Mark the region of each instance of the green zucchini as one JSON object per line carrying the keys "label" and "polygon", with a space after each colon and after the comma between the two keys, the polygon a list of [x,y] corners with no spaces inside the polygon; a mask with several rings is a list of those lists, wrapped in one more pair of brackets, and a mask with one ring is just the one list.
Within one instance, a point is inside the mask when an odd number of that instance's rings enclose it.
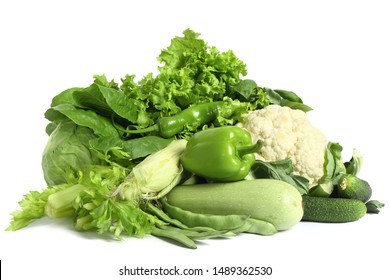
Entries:
{"label": "green zucchini", "polygon": [[363,217],[367,213],[367,208],[365,204],[361,201],[356,199],[338,198],[330,198],[309,196],[305,195],[303,198],[303,204],[304,212],[302,220],[305,221],[323,222],[332,223],[337,223],[350,222],[355,221]]}
{"label": "green zucchini", "polygon": [[224,183],[201,184],[191,185],[183,185],[173,188],[166,196],[167,202],[171,205],[196,213],[204,214],[225,215],[246,215],[252,218],[270,223],[279,231],[289,229],[300,221],[303,214],[302,201],[302,197],[297,189],[288,183],[279,180],[269,179],[255,179]]}

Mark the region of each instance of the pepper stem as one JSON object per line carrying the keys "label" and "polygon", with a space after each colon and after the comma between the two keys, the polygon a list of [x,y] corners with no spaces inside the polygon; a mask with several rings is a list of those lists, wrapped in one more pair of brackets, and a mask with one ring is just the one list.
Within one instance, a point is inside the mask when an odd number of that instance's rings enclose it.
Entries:
{"label": "pepper stem", "polygon": [[237,147],[238,155],[241,157],[245,156],[244,155],[258,152],[262,146],[262,144],[263,144],[261,140],[258,140],[255,144],[248,146]]}
{"label": "pepper stem", "polygon": [[141,129],[132,130],[130,129],[122,129],[117,127],[118,130],[123,133],[132,134],[140,134],[152,132],[156,132],[159,131],[159,127],[158,124],[157,124]]}

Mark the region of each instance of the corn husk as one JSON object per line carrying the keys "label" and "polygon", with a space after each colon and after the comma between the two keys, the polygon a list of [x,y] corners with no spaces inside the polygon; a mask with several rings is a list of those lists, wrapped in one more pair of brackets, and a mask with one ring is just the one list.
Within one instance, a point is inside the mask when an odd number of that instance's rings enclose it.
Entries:
{"label": "corn husk", "polygon": [[131,172],[120,186],[118,187],[118,191],[122,198],[131,201],[137,202],[142,199],[146,200],[157,199],[163,196],[179,183],[182,178],[183,169],[180,163],[180,158],[185,149],[187,141],[183,139],[181,140],[175,140],[165,148],[145,158],[142,162],[135,166]]}

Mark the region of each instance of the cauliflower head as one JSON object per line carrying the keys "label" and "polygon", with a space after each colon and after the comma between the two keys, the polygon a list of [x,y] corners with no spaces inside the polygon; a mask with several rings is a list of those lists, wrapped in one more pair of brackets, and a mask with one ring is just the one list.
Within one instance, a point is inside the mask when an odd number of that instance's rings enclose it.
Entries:
{"label": "cauliflower head", "polygon": [[306,114],[302,111],[276,105],[270,105],[262,109],[249,112],[237,126],[244,128],[250,132],[253,142],[260,140],[263,142],[263,146],[256,155],[256,158],[265,161],[274,161],[287,159],[291,159],[293,166],[294,174],[302,176],[309,180],[309,187],[316,185],[319,179],[324,176],[324,171],[323,167],[325,159],[325,154],[328,142],[324,134],[318,129],[311,124]]}

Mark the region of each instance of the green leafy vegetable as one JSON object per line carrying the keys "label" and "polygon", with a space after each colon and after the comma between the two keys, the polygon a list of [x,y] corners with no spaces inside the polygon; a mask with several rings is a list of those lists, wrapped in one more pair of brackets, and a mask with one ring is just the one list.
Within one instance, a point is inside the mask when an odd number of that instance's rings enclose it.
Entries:
{"label": "green leafy vegetable", "polygon": [[258,87],[255,81],[247,79],[240,81],[236,86],[235,84],[234,90],[238,93],[249,102],[254,101],[257,96],[257,91]]}
{"label": "green leafy vegetable", "polygon": [[110,118],[114,116],[121,118],[120,122],[127,121],[131,123],[136,123],[138,115],[138,108],[135,101],[129,98],[116,87],[108,87],[105,85],[100,84],[98,78],[106,80],[105,76],[95,76],[95,80],[93,84],[87,88],[76,91],[72,94],[74,99],[79,106],[93,110],[103,116]]}
{"label": "green leafy vegetable", "polygon": [[363,157],[355,148],[353,151],[353,154],[350,160],[349,161],[344,163],[346,170],[347,174],[350,174],[355,176],[359,174],[363,161]]}
{"label": "green leafy vegetable", "polygon": [[89,128],[77,125],[69,120],[64,121],[59,123],[55,130],[51,134],[42,155],[42,167],[45,180],[48,186],[63,184],[68,182],[73,173],[83,169],[91,165],[101,164],[103,163],[89,147],[89,141],[98,138]]}
{"label": "green leafy vegetable", "polygon": [[338,143],[329,142],[327,150],[328,149],[332,155],[334,168],[333,173],[331,177],[335,179],[334,184],[338,181],[337,177],[341,175],[346,173],[346,169],[343,162],[342,155],[343,147]]}
{"label": "green leafy vegetable", "polygon": [[[45,118],[49,120],[51,122],[47,125],[46,129],[46,133],[49,135],[52,133],[60,122],[68,119],[65,115],[57,111],[50,108],[45,112]],[[73,93],[74,92],[80,90],[80,88],[72,88],[65,90],[57,95],[52,99],[51,107],[54,107],[60,104],[74,104]]]}
{"label": "green leafy vegetable", "polygon": [[318,185],[310,189],[309,194],[313,196],[323,196],[327,197],[330,196],[334,189],[335,185],[337,185],[340,179],[340,177],[346,173],[346,169],[344,165],[342,157],[342,153],[343,147],[339,143],[329,142],[326,149],[325,154],[324,169],[324,173],[323,177],[319,180]]}
{"label": "green leafy vegetable", "polygon": [[293,174],[293,168],[292,163],[290,159],[285,159],[287,160],[282,160],[270,162],[260,161],[262,160],[257,160],[252,167],[251,174],[248,179],[263,179],[261,178],[274,179],[284,181],[294,186],[302,195],[307,194],[309,181],[305,178],[301,176]]}
{"label": "green leafy vegetable", "polygon": [[78,230],[97,230],[98,234],[103,234],[107,232],[113,233],[116,237],[120,239],[122,234],[125,234],[129,236],[137,236],[141,237],[152,232],[153,226],[157,219],[143,211],[133,202],[116,198],[109,195],[110,190],[92,189],[82,191],[77,197],[75,201],[76,208],[74,216],[75,222],[75,228]]}
{"label": "green leafy vegetable", "polygon": [[45,207],[48,201],[48,197],[52,194],[68,187],[67,183],[53,187],[47,188],[41,192],[37,191],[31,191],[24,195],[24,199],[19,202],[21,209],[15,211],[11,213],[13,219],[7,229],[14,231],[22,228],[27,226],[34,220],[42,218],[45,214]]}
{"label": "green leafy vegetable", "polygon": [[171,143],[173,139],[167,139],[156,136],[145,136],[145,137],[126,140],[116,137],[101,137],[93,139],[89,141],[90,147],[98,153],[105,156],[101,157],[106,159],[108,155],[112,162],[117,160],[121,162],[120,159],[123,159],[123,153],[128,162],[130,158],[132,160],[143,158],[164,148]]}
{"label": "green leafy vegetable", "polygon": [[[183,33],[184,37],[176,37],[172,39],[170,46],[163,50],[157,59],[162,65],[158,68],[159,72],[155,77],[150,73],[137,83],[134,81],[135,75],[127,75],[122,81],[121,90],[130,98],[149,105],[144,107],[139,106],[139,118],[143,122],[137,121],[135,128],[148,127],[156,123],[158,118],[175,115],[194,104],[222,101],[226,98],[230,98],[239,102],[246,102],[246,108],[249,104],[245,94],[238,93],[235,87],[247,73],[245,64],[235,56],[232,51],[220,52],[217,48],[208,46],[204,41],[198,38],[199,34],[187,28]],[[258,102],[255,106],[263,107],[269,104],[265,94],[255,93]],[[255,96],[250,96],[253,100]]]}
{"label": "green leafy vegetable", "polygon": [[8,230],[15,230],[28,225],[31,222],[46,215],[51,218],[72,217],[75,222],[75,228],[79,230],[95,230],[100,234],[108,232],[113,234],[120,239],[121,235],[140,236],[151,233],[158,218],[146,212],[146,201],[156,199],[164,195],[182,180],[183,169],[179,163],[179,158],[185,147],[187,141],[182,139],[172,142],[166,147],[148,156],[133,168],[129,169],[111,161],[106,161],[107,165],[89,165],[79,170],[69,177],[66,184],[50,187],[40,192],[31,192],[20,203],[22,210],[13,212],[13,220]]}
{"label": "green leafy vegetable", "polygon": [[298,109],[307,112],[312,110],[312,108],[307,105],[303,103],[302,99],[292,91],[279,90],[275,90],[267,88],[264,88],[264,90],[267,94],[268,99],[272,102],[270,103],[276,104],[282,106],[287,106],[293,109]]}
{"label": "green leafy vegetable", "polygon": [[89,110],[80,109],[70,104],[61,104],[51,108],[61,113],[66,116],[78,125],[82,126],[87,127],[93,130],[96,135],[101,136],[112,136],[114,135],[119,136],[117,129],[113,126],[110,120],[101,116],[97,114],[93,111]]}
{"label": "green leafy vegetable", "polygon": [[108,104],[101,92],[98,84],[96,84],[96,79],[95,82],[90,86],[73,92],[74,105],[75,105],[81,108],[88,109],[94,111],[98,114],[105,117],[110,118],[115,114],[114,110]]}
{"label": "green leafy vegetable", "polygon": [[[160,74],[156,77],[156,82],[164,81],[168,88],[173,90],[173,97],[175,101],[182,108],[201,101],[221,100],[225,96],[231,94],[235,85],[240,81],[240,75],[247,75],[246,65],[234,55],[233,51],[221,52],[215,47],[210,47],[202,40],[198,38],[200,34],[188,29],[183,32],[184,37],[176,37],[171,41],[171,45],[162,51],[157,60],[164,64],[159,68]],[[168,78],[168,83],[165,82]]]}
{"label": "green leafy vegetable", "polygon": [[385,204],[377,200],[371,200],[366,203],[367,211],[367,213],[372,213],[376,214],[380,212],[380,209],[384,207],[385,205]]}

